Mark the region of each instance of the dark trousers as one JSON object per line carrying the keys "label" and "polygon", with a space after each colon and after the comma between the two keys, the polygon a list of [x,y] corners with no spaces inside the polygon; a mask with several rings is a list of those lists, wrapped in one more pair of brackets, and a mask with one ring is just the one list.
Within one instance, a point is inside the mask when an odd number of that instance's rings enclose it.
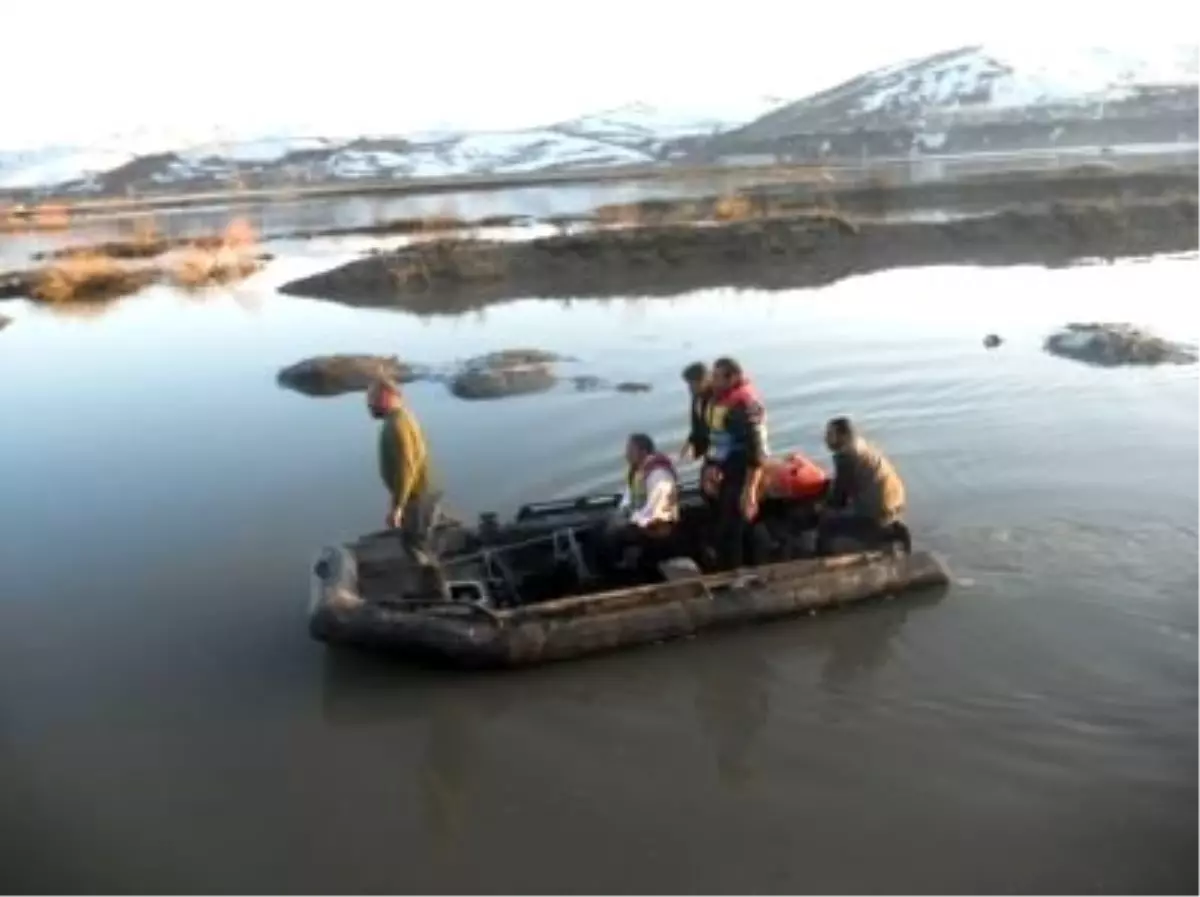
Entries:
{"label": "dark trousers", "polygon": [[440,517],[441,493],[431,492],[410,497],[404,507],[400,530],[404,540],[411,548],[428,553],[432,551],[431,535]]}
{"label": "dark trousers", "polygon": [[906,525],[898,520],[882,523],[874,519],[850,514],[834,514],[822,518],[818,526],[817,535],[817,554],[824,556],[830,554],[834,540],[840,538],[852,540],[864,549],[871,549],[890,544],[899,545],[905,552],[911,552],[911,535]]}
{"label": "dark trousers", "polygon": [[719,569],[732,569],[757,563],[758,555],[754,523],[746,519],[742,511],[742,495],[747,475],[747,470],[734,467],[724,471],[715,500],[709,505],[713,515],[712,540]]}
{"label": "dark trousers", "polygon": [[628,524],[606,530],[600,541],[600,562],[605,571],[611,573],[617,569],[627,549],[638,548],[637,574],[649,576],[655,573],[660,562],[674,555],[675,524],[656,522],[645,527]]}

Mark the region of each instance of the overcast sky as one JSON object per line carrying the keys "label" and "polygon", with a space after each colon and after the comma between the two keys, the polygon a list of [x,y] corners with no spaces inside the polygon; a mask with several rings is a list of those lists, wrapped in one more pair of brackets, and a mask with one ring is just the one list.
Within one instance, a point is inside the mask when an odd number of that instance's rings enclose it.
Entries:
{"label": "overcast sky", "polygon": [[266,134],[273,125],[311,124],[325,128],[399,131],[443,127],[519,127],[552,121],[638,99],[694,109],[728,109],[742,97],[765,94],[797,97],[878,65],[974,42],[1053,46],[1062,39],[1124,48],[1196,40],[1197,16],[1188,2],[1048,0],[833,2],[748,0],[699,2],[676,0],[482,0],[462,3],[451,0],[310,0],[204,0],[194,3],[117,0],[3,0],[3,113],[0,119],[0,147],[26,143],[28,139],[81,141],[138,127],[220,126]]}

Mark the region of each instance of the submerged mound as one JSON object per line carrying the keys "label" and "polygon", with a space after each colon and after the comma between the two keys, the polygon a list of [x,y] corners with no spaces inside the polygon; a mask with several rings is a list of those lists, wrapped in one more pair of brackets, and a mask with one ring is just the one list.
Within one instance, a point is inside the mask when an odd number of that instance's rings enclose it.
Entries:
{"label": "submerged mound", "polygon": [[446,383],[452,395],[467,400],[489,400],[545,392],[564,381],[571,383],[579,391],[611,391],[621,393],[639,393],[651,391],[650,384],[630,381],[614,382],[586,374],[562,378],[554,368],[555,364],[578,361],[568,356],[539,349],[509,349],[470,358],[447,369],[437,370],[430,366],[401,362],[394,356],[360,354],[319,356],[303,360],[279,371],[276,378],[279,385],[312,396],[333,396],[366,389],[372,380],[382,374],[397,382],[432,380]]}
{"label": "submerged mound", "polygon": [[551,365],[557,362],[572,360],[554,353],[531,349],[514,349],[492,353],[467,360],[449,382],[450,391],[459,398],[471,400],[502,398],[548,391],[558,383],[559,379]]}
{"label": "submerged mound", "polygon": [[334,396],[356,391],[366,390],[372,381],[382,376],[399,383],[410,382],[416,378],[414,369],[394,356],[359,354],[339,354],[309,358],[279,370],[276,381],[281,385],[310,396]]}
{"label": "submerged mound", "polygon": [[560,234],[524,242],[441,239],[355,260],[333,270],[286,284],[280,292],[366,306],[393,305],[418,313],[457,313],[499,301],[525,297],[666,296],[717,286],[775,289],[821,286],[852,275],[898,267],[949,264],[1007,265],[1026,264],[1059,265],[1090,257],[1118,257],[1193,250],[1197,247],[1197,202],[1191,198],[1121,205],[1061,205],[941,222],[852,222],[832,214],[809,214],[735,220],[703,226],[666,224]]}
{"label": "submerged mound", "polygon": [[1070,323],[1047,338],[1044,347],[1051,354],[1094,365],[1109,367],[1132,365],[1187,364],[1197,362],[1196,348],[1182,343],[1172,342],[1129,324],[1119,323]]}
{"label": "submerged mound", "polygon": [[24,298],[28,295],[29,289],[28,276],[26,272],[16,271],[0,272],[0,299]]}

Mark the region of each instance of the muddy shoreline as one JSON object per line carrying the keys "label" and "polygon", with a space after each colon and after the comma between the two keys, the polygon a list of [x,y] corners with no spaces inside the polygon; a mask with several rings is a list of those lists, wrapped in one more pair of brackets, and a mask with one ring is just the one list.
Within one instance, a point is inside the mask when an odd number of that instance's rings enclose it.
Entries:
{"label": "muddy shoreline", "polygon": [[627,296],[671,296],[703,288],[732,287],[774,290],[822,286],[850,276],[893,268],[953,264],[993,266],[1024,264],[1059,266],[1087,258],[1120,258],[1197,249],[1197,199],[1193,197],[1129,203],[1066,204],[942,222],[899,222],[857,221],[837,214],[813,213],[748,219],[709,225],[668,224],[592,230],[519,242],[452,239],[432,240],[365,257],[325,272],[285,284],[279,292],[366,307],[393,307],[421,314],[452,314],[516,298],[593,298]]}

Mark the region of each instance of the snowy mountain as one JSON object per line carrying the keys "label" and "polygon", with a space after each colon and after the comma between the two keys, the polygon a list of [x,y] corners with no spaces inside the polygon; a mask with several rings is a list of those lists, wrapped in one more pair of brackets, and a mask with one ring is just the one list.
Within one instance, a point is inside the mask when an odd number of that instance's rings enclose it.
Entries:
{"label": "snowy mountain", "polygon": [[120,193],[282,182],[323,182],[371,178],[423,178],[478,174],[513,174],[619,165],[642,165],[670,160],[673,142],[688,137],[704,138],[749,121],[784,101],[763,96],[717,116],[669,110],[638,103],[538,128],[508,131],[427,133],[341,137],[308,136],[296,127],[262,137],[215,134],[208,137],[146,131],[111,138],[90,147],[64,146],[0,149],[0,191],[51,187],[86,193]]}
{"label": "snowy mountain", "polygon": [[779,108],[712,141],[715,152],[759,151],[773,142],[799,140],[799,144],[813,144],[801,138],[819,136],[825,140],[849,132],[887,133],[906,130],[934,135],[930,143],[939,144],[948,129],[1050,122],[1057,124],[1088,118],[1155,119],[1181,112],[1195,114],[1198,76],[1197,46],[1176,46],[1150,54],[1136,55],[1098,48],[966,47],[873,70],[832,88]]}
{"label": "snowy mountain", "polygon": [[468,175],[517,175],[608,166],[666,164],[676,161],[729,162],[902,155],[1194,141],[1197,129],[1198,53],[1194,45],[1137,53],[1057,46],[1037,48],[966,47],[879,68],[796,102],[758,96],[732,109],[693,111],[672,110],[638,103],[532,129],[481,132],[453,131],[394,134],[384,125],[365,132],[332,134],[310,123],[254,135],[217,130],[199,133],[146,128],[84,145],[0,146],[0,192],[13,196],[36,191],[115,195],[298,184],[325,184],[370,179],[413,179]]}

